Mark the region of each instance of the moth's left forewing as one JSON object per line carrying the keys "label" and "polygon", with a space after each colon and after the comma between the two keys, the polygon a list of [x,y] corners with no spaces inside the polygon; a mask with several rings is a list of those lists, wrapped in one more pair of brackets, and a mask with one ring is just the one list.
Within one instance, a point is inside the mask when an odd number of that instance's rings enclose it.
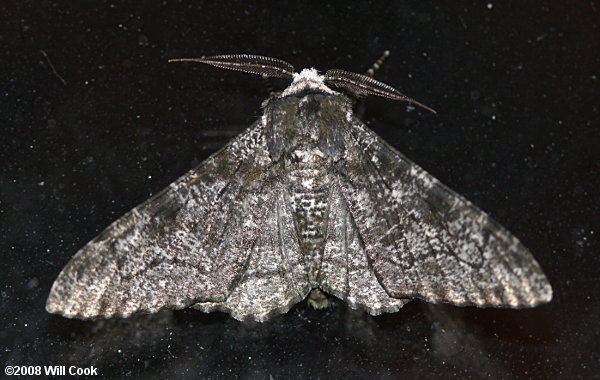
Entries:
{"label": "moth's left forewing", "polygon": [[542,270],[531,254],[513,235],[468,201],[448,188],[402,155],[362,124],[358,119],[352,118],[347,136],[345,159],[340,161],[339,172],[343,192],[357,226],[366,246],[367,252],[378,279],[389,294],[395,297],[417,297],[432,302],[447,302],[459,305],[529,307],[549,301],[552,297],[552,290]]}
{"label": "moth's left forewing", "polygon": [[[249,264],[267,242],[261,233],[270,217],[273,199],[278,193],[273,177],[277,175],[266,150],[262,124],[255,124],[230,142],[218,152],[177,180],[164,190],[118,219],[80,250],[65,267],[53,285],[46,306],[48,311],[72,318],[88,319],[118,316],[125,317],[137,312],[154,312],[164,308],[183,308],[199,302],[224,303],[246,274]],[[236,316],[258,317],[264,309],[252,309],[245,304],[235,311]]]}

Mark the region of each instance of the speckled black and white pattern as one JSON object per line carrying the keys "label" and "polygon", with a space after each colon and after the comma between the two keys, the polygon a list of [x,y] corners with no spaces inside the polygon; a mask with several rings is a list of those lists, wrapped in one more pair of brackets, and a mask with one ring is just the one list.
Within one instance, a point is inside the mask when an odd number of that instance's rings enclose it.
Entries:
{"label": "speckled black and white pattern", "polygon": [[552,289],[536,261],[518,240],[484,213],[432,177],[379,138],[352,114],[350,99],[326,86],[324,78],[311,68],[293,76],[292,86],[264,102],[264,116],[229,144],[155,196],[124,215],[83,248],[67,264],[55,282],[46,304],[47,311],[71,318],[125,317],[137,312],[155,312],[164,308],[193,307],[207,312],[217,310],[229,312],[235,319],[262,321],[275,314],[284,312],[316,288],[347,301],[351,307],[364,309],[373,315],[396,311],[413,298],[464,305],[518,307],[529,307],[551,300]]}
{"label": "speckled black and white pattern", "polygon": [[552,289],[541,269],[528,250],[511,234],[486,214],[403,156],[352,116],[349,121],[351,128],[346,145],[347,152],[346,159],[340,162],[340,186],[366,247],[367,254],[378,279],[391,297],[416,297],[432,302],[447,302],[459,305],[510,307],[532,307],[552,300]]}

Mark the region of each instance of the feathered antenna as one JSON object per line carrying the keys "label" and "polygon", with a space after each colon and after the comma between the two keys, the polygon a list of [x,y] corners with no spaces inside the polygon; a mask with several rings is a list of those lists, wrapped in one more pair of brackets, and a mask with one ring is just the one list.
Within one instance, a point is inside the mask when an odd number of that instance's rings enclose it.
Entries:
{"label": "feathered antenna", "polygon": [[188,61],[205,63],[211,65],[222,68],[240,71],[248,73],[261,75],[269,77],[291,78],[296,69],[289,63],[279,59],[255,55],[238,54],[232,55],[222,55],[198,58],[190,58],[170,59],[169,62],[181,62]]}

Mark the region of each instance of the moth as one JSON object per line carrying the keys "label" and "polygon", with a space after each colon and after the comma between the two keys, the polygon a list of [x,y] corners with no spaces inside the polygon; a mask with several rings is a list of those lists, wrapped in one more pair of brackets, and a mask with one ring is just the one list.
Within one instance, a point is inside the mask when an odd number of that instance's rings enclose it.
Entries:
{"label": "moth", "polygon": [[48,312],[79,319],[126,317],[134,313],[191,307],[207,312],[218,310],[230,313],[234,319],[263,321],[276,314],[283,313],[308,296],[316,306],[322,305],[323,292],[346,301],[353,308],[361,308],[373,315],[397,311],[412,299],[464,305],[522,308],[551,301],[553,289],[532,255],[514,236],[479,209],[406,158],[364,125],[353,113],[353,95],[375,95],[408,102],[435,111],[370,76],[332,69],[321,75],[314,68],[296,72],[292,65],[279,59],[253,55],[223,55],[204,58],[181,59],[259,75],[292,79],[289,87],[263,101],[263,116],[228,144],[159,193],[121,217],[76,253],[54,282],[46,306]]}

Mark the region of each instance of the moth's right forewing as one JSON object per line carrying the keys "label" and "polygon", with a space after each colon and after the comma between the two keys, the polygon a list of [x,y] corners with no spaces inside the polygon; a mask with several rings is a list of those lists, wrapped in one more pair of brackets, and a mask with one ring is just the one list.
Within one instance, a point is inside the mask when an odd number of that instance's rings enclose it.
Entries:
{"label": "moth's right forewing", "polygon": [[448,188],[402,155],[354,118],[350,126],[346,148],[346,159],[341,162],[339,174],[343,192],[357,226],[378,279],[389,294],[395,297],[417,297],[432,302],[448,302],[460,305],[527,307],[550,301],[552,290],[542,270],[531,254],[513,235],[468,201]]}
{"label": "moth's right forewing", "polygon": [[101,317],[126,316],[138,311],[153,312],[163,308],[182,308],[198,302],[223,302],[236,284],[249,258],[249,248],[257,239],[267,211],[267,204],[264,193],[256,191],[270,174],[271,164],[264,141],[262,125],[258,122],[200,165],[183,176],[160,193],[138,206],[116,221],[79,251],[65,267],[53,285],[46,304],[47,311],[68,317],[85,319]]}

